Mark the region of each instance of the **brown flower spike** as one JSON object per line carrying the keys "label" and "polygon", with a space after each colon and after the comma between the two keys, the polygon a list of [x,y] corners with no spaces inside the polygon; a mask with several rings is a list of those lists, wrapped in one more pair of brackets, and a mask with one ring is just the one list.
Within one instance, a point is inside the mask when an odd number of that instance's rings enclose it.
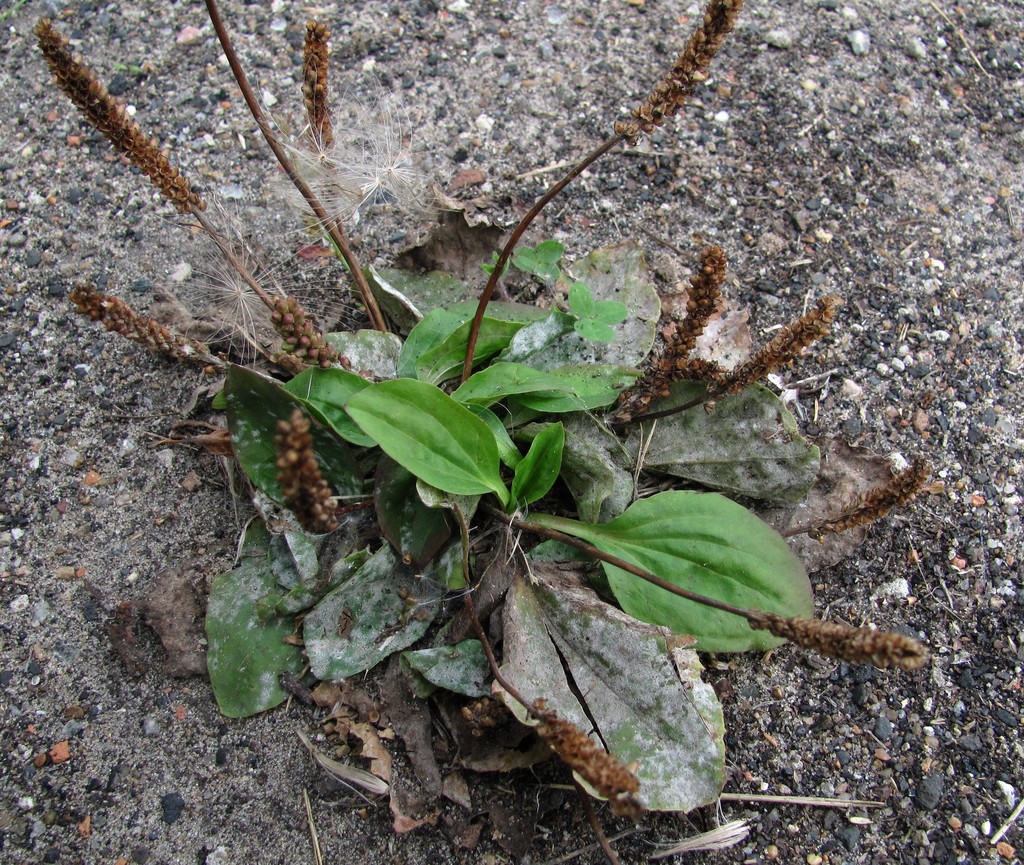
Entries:
{"label": "brown flower spike", "polygon": [[705,10],[701,26],[693,34],[684,49],[677,58],[673,67],[657,84],[645,100],[631,112],[634,120],[616,123],[614,131],[634,145],[641,134],[649,134],[664,123],[664,118],[674,116],[699,85],[707,79],[707,72],[714,57],[733,28],[744,0],[711,0]]}
{"label": "brown flower spike", "polygon": [[671,384],[684,378],[717,379],[721,370],[712,362],[691,360],[690,356],[711,315],[715,312],[721,295],[720,288],[726,278],[727,262],[726,255],[720,247],[710,245],[701,252],[701,270],[691,277],[686,306],[687,312],[686,318],[668,332],[663,353],[645,372],[635,386],[620,396],[620,403],[623,407],[616,415],[616,421],[626,422],[643,413],[655,398],[669,395],[668,389]]}
{"label": "brown flower spike", "polygon": [[313,442],[309,421],[301,409],[296,408],[290,418],[278,422],[278,432],[276,437],[278,478],[285,502],[304,529],[315,534],[324,534],[334,531],[338,526],[334,513],[334,504],[330,488],[322,475],[313,450]]}
{"label": "brown flower spike", "polygon": [[109,330],[144,345],[152,351],[178,361],[187,360],[204,364],[221,362],[213,358],[202,344],[174,334],[153,319],[138,314],[119,298],[99,293],[92,285],[83,283],[76,286],[69,294],[69,298],[75,305],[78,312],[102,323]]}
{"label": "brown flower spike", "polygon": [[328,97],[328,65],[330,32],[326,25],[312,20],[307,22],[303,56],[303,96],[312,140],[318,149],[328,149],[333,141],[333,136]]}
{"label": "brown flower spike", "polygon": [[871,489],[858,504],[837,518],[825,521],[807,530],[810,536],[819,540],[826,534],[843,532],[855,527],[872,523],[887,515],[892,509],[906,504],[913,500],[929,478],[930,468],[927,461],[916,457],[912,464],[902,471],[893,476],[889,482]]}
{"label": "brown flower spike", "polygon": [[161,151],[155,139],[147,138],[138,123],[131,119],[125,106],[112,96],[93,71],[85,64],[80,56],[70,51],[70,43],[54,28],[49,20],[41,19],[36,24],[35,31],[40,49],[56,79],[57,85],[80,110],[88,122],[106,136],[113,146],[139,168],[182,213],[205,209],[205,202],[193,191],[187,179],[171,166],[165,153]]}
{"label": "brown flower spike", "polygon": [[544,700],[536,700],[533,705],[533,714],[540,720],[536,731],[562,760],[602,796],[609,801],[613,813],[619,816],[628,816],[637,819],[644,808],[637,795],[640,787],[638,777],[616,758],[570,722],[560,718],[555,711],[548,709]]}
{"label": "brown flower spike", "polygon": [[806,347],[828,335],[835,316],[837,305],[833,297],[825,296],[818,301],[815,308],[787,327],[746,361],[731,371],[723,384],[726,392],[735,393],[740,391],[796,359]]}
{"label": "brown flower spike", "polygon": [[869,663],[881,669],[894,667],[910,670],[919,669],[927,659],[929,653],[919,641],[901,634],[865,628],[856,628],[816,619],[786,618],[775,613],[755,612],[748,616],[749,625],[756,630],[767,630],[774,635],[804,648],[813,650],[823,655],[856,663]]}

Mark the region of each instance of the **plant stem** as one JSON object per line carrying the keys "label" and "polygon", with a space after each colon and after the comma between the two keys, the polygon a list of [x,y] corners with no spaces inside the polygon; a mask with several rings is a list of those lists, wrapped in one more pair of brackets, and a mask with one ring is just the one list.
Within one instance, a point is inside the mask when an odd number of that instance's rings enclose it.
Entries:
{"label": "plant stem", "polygon": [[577,162],[561,180],[547,190],[516,226],[495,263],[487,283],[481,294],[468,338],[466,354],[461,381],[465,382],[471,374],[476,343],[486,308],[509,259],[528,227],[545,206],[595,161],[612,149],[625,139],[625,135],[618,134],[605,141]]}
{"label": "plant stem", "polygon": [[210,18],[232,72],[248,107],[260,130],[279,163],[322,225],[341,254],[356,284],[373,327],[382,332],[388,332],[382,313],[354,256],[343,228],[338,221],[329,216],[321,202],[298,172],[275,134],[254,93],[234,49],[215,0],[204,0]]}
{"label": "plant stem", "polygon": [[575,778],[574,783],[578,797],[581,801],[588,820],[609,865],[620,865],[620,861],[617,856],[602,828],[591,798]]}
{"label": "plant stem", "polygon": [[747,610],[710,597],[687,590],[625,560],[604,552],[592,545],[560,531],[503,514],[496,508],[486,505],[489,512],[499,516],[511,527],[564,543],[592,557],[617,567],[675,595],[702,605],[741,617],[748,621],[759,618],[757,611]]}
{"label": "plant stem", "polygon": [[681,405],[654,412],[643,413],[626,420],[611,420],[605,421],[609,427],[619,427],[651,421],[677,414],[714,400],[724,395],[728,392],[731,383],[728,382],[710,389]]}

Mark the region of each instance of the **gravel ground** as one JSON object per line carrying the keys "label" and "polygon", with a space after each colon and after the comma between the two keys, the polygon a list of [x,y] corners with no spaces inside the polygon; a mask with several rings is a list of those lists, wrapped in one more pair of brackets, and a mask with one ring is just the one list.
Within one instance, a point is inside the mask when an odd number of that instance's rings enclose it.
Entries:
{"label": "gravel ground", "polygon": [[[644,860],[651,840],[681,837],[725,819],[748,818],[753,831],[739,847],[691,857],[702,862],[976,863],[1013,861],[1024,844],[1024,818],[991,843],[1024,792],[1024,756],[1019,738],[1024,630],[1020,597],[1024,223],[1024,4],[803,1],[751,3],[699,100],[647,144],[594,168],[537,228],[578,254],[625,237],[637,237],[662,280],[685,279],[703,241],[718,243],[730,254],[732,300],[750,308],[756,341],[825,291],[846,301],[833,337],[794,377],[822,376],[800,398],[805,430],[889,453],[927,456],[940,482],[913,507],[875,528],[847,561],[813,575],[819,615],[907,630],[927,640],[934,658],[919,674],[886,674],[806,657],[792,650],[707,661],[725,703],[730,801],[684,818],[659,818],[619,844],[625,861]],[[231,200],[294,281],[310,268],[296,263],[296,219],[277,196],[275,175],[197,4],[48,2],[5,7],[0,168],[3,178],[0,341],[2,493],[0,505],[0,857],[4,862],[313,863],[301,791],[307,789],[326,862],[509,862],[487,826],[474,851],[452,847],[455,805],[439,825],[396,837],[388,813],[331,786],[312,765],[294,732],[316,730],[315,712],[297,704],[242,722],[220,717],[205,679],[169,677],[155,636],[139,632],[142,676],[132,677],[112,647],[108,622],[176,565],[198,584],[229,565],[247,506],[232,499],[222,465],[212,456],[160,443],[206,381],[192,369],[177,369],[75,317],[63,296],[75,278],[90,277],[143,309],[197,265],[195,246],[173,211],[57,96],[33,44],[34,18],[49,14],[203,189]],[[400,94],[424,157],[443,182],[480,181],[457,192],[499,223],[509,222],[554,174],[521,175],[568,159],[595,144],[673,57],[699,10],[687,2],[345,3],[318,10],[334,30],[337,79],[360,91],[370,73]],[[281,114],[297,116],[304,6],[228,3],[224,10],[247,66]],[[425,216],[369,216],[356,232],[361,259],[390,263],[426,226]],[[590,833],[572,801],[546,815],[530,856],[536,863],[590,843]],[[881,808],[827,809],[743,801],[743,793],[875,799]],[[529,774],[474,790],[475,806],[517,788],[523,808],[539,800],[538,779]]]}

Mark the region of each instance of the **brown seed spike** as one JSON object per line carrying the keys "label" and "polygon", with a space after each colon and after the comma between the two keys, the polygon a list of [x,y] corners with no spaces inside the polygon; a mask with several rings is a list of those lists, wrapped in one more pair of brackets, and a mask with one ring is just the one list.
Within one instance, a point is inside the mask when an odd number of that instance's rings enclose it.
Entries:
{"label": "brown seed spike", "polygon": [[732,31],[744,0],[712,0],[706,8],[701,25],[690,38],[684,49],[678,56],[672,69],[658,82],[644,101],[632,111],[633,120],[615,124],[615,133],[623,136],[634,145],[641,134],[650,134],[657,127],[662,125],[665,117],[674,116],[700,83],[706,80],[710,64],[726,38]]}
{"label": "brown seed spike", "polygon": [[628,816],[637,819],[642,812],[643,807],[637,795],[639,788],[639,779],[616,757],[606,751],[569,721],[562,719],[552,710],[546,709],[544,700],[538,700],[533,705],[534,713],[541,720],[535,730],[562,760],[602,796],[609,800],[612,811],[619,816]]}
{"label": "brown seed spike", "polygon": [[863,664],[871,664],[881,669],[896,667],[908,670],[920,669],[928,658],[928,651],[919,641],[898,633],[880,631],[869,628],[856,628],[815,619],[786,618],[777,614],[757,612],[749,614],[748,621],[754,630],[767,630],[774,635],[826,656]]}
{"label": "brown seed spike", "polygon": [[88,122],[108,138],[112,145],[150,178],[168,200],[182,213],[205,209],[205,203],[198,194],[193,192],[189,183],[170,163],[155,141],[147,138],[138,124],[130,118],[124,105],[114,98],[80,56],[70,51],[70,43],[54,28],[49,20],[41,19],[36,24],[35,31],[40,49],[56,79],[58,86],[79,109]]}
{"label": "brown seed spike", "polygon": [[786,326],[780,333],[745,362],[731,371],[725,383],[729,392],[734,393],[740,391],[796,359],[805,348],[827,335],[835,316],[837,305],[833,298],[826,296],[818,301],[815,308],[790,325]]}
{"label": "brown seed spike", "polygon": [[333,135],[328,96],[329,44],[330,32],[326,25],[311,20],[306,23],[306,32],[303,57],[303,95],[312,142],[317,149],[322,150],[329,148],[333,141]]}
{"label": "brown seed spike", "polygon": [[153,319],[138,314],[123,301],[116,297],[99,293],[92,285],[83,283],[76,286],[69,294],[69,298],[75,305],[78,312],[102,323],[107,329],[145,346],[154,352],[178,361],[187,360],[205,365],[209,363],[220,364],[202,344],[174,334]]}
{"label": "brown seed spike", "polygon": [[330,488],[322,475],[313,450],[313,442],[309,421],[301,410],[296,408],[289,420],[278,421],[278,432],[276,437],[278,477],[284,500],[304,529],[315,534],[325,534],[333,531],[338,527]]}

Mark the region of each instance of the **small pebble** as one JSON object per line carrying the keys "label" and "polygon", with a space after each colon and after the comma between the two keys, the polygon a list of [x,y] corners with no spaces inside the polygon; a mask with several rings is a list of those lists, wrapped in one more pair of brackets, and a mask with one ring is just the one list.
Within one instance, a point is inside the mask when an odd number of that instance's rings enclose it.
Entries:
{"label": "small pebble", "polygon": [[792,47],[794,43],[794,37],[791,31],[784,29],[772,29],[765,34],[765,41],[770,47],[782,50],[788,49]]}
{"label": "small pebble", "polygon": [[181,795],[176,792],[172,792],[161,797],[162,818],[166,824],[174,824],[181,816],[185,806],[185,801]]}
{"label": "small pebble", "polygon": [[867,54],[870,49],[871,41],[869,34],[867,32],[858,29],[850,32],[847,37],[850,46],[853,53],[858,56]]}
{"label": "small pebble", "polygon": [[914,797],[914,801],[918,808],[929,811],[935,809],[940,803],[944,785],[944,777],[940,774],[932,774],[922,779],[917,786]]}
{"label": "small pebble", "polygon": [[919,37],[912,37],[904,44],[904,51],[906,55],[912,59],[923,59],[927,57],[927,48],[924,42]]}

